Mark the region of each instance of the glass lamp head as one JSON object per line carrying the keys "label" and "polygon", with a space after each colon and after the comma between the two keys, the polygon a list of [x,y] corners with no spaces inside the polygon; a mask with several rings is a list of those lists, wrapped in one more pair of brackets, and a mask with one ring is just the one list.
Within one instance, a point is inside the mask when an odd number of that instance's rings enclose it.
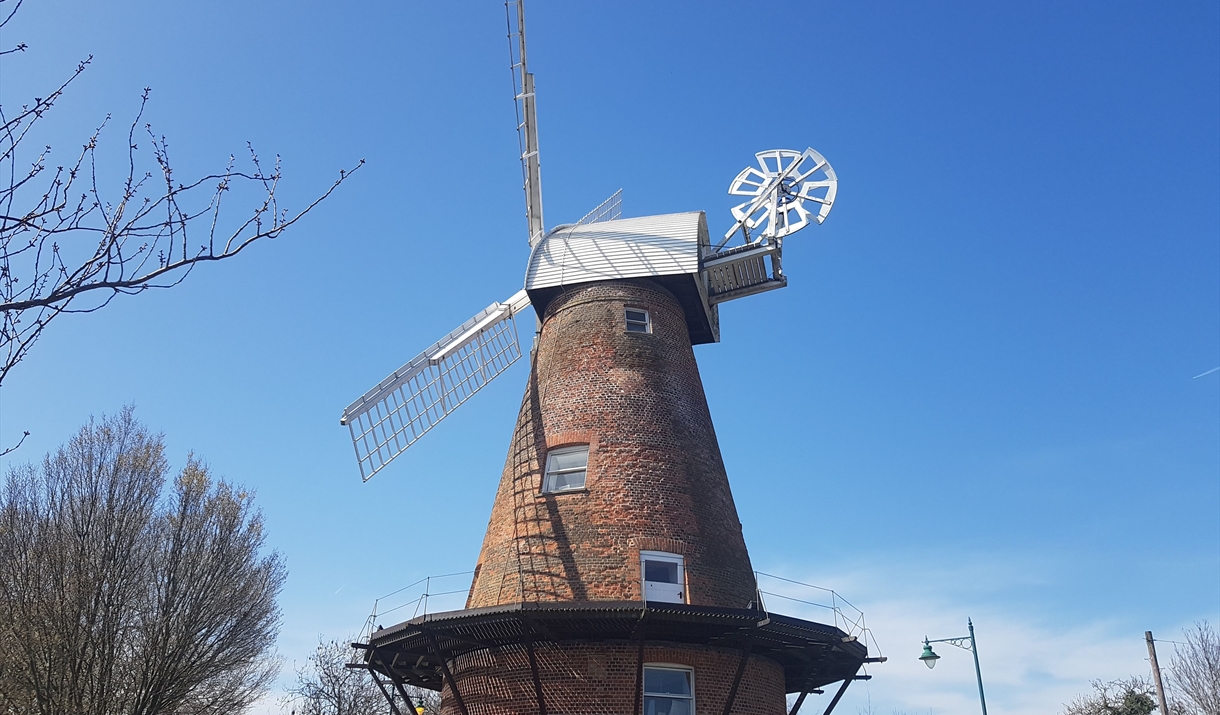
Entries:
{"label": "glass lamp head", "polygon": [[929,642],[925,640],[923,652],[919,659],[925,663],[929,669],[934,668],[937,660],[941,657],[932,650]]}

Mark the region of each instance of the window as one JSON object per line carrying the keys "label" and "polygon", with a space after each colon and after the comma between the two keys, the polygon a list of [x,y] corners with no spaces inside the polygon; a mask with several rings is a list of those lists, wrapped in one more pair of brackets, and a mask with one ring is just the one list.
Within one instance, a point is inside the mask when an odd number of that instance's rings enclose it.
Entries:
{"label": "window", "polygon": [[694,715],[693,673],[691,669],[671,666],[663,667],[646,665],[643,669],[643,707],[644,715]]}
{"label": "window", "polygon": [[683,567],[683,556],[676,554],[652,551],[640,551],[644,600],[656,602],[686,603]]}
{"label": "window", "polygon": [[625,310],[626,328],[628,332],[651,333],[651,328],[650,317],[648,311],[639,309],[627,308]]}
{"label": "window", "polygon": [[548,452],[543,486],[543,493],[553,493],[584,489],[586,480],[589,445],[579,445],[552,450]]}

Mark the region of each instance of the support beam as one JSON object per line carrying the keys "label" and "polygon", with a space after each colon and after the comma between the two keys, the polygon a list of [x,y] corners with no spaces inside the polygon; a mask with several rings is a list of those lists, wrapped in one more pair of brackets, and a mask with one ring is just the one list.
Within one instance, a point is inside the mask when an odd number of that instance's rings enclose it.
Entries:
{"label": "support beam", "polygon": [[822,715],[829,715],[835,708],[850,684],[855,679],[854,676],[845,679],[826,709]]}
{"label": "support beam", "polygon": [[634,702],[632,715],[641,715],[642,701],[643,673],[643,664],[645,648],[644,631],[644,620],[643,615],[637,625],[638,639],[638,652],[636,668],[636,676]]}
{"label": "support beam", "polygon": [[803,703],[809,692],[808,690],[802,690],[789,712],[789,715],[797,715]]}
{"label": "support beam", "polygon": [[534,639],[527,619],[523,618],[523,627],[526,631],[524,639],[528,657],[536,700],[539,715],[547,715],[547,711],[534,649],[533,645]]}
{"label": "support beam", "polygon": [[395,703],[392,695],[385,687],[375,671],[369,670],[370,674],[379,689],[390,705],[393,715],[402,715],[402,714]]}
{"label": "support beam", "polygon": [[461,715],[470,715],[466,706],[455,681],[448,667],[437,643],[437,639],[433,633],[429,631],[427,634],[431,651],[437,660],[445,682],[448,684],[453,695]]}
{"label": "support beam", "polygon": [[[403,680],[395,671],[393,667],[397,665],[398,658],[402,654],[396,654],[390,668],[386,668],[386,672],[398,694],[407,705],[409,710],[408,715],[412,715],[415,711],[415,704],[405,689]],[[384,660],[381,659],[379,652],[373,651],[378,660],[385,666]],[[394,706],[392,700],[390,705]]]}
{"label": "support beam", "polygon": [[399,679],[393,679],[393,683],[397,691],[404,702],[408,704],[409,709],[414,713],[415,704],[406,691]]}
{"label": "support beam", "polygon": [[[395,703],[392,694],[386,690],[378,675],[377,671],[372,668],[368,668],[368,672],[382,693],[386,698],[390,705],[393,715],[402,715]],[[376,660],[387,675],[393,682],[394,678],[391,670],[385,663],[381,656],[380,652],[375,649],[371,651],[372,659]]]}
{"label": "support beam", "polygon": [[744,673],[752,647],[753,633],[748,637],[742,651],[737,670],[725,703],[723,715],[730,715],[736,698],[740,683]]}
{"label": "support beam", "polygon": [[395,703],[392,695],[384,686],[376,674],[371,672],[374,681],[390,705],[393,715],[403,715]]}

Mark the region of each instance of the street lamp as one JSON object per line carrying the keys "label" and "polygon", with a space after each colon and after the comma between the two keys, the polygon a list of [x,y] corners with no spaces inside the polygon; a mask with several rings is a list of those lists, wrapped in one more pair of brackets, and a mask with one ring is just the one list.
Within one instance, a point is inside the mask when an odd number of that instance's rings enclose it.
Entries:
{"label": "street lamp", "polygon": [[925,637],[924,646],[924,650],[919,659],[925,663],[929,669],[934,668],[937,660],[941,657],[932,650],[929,642]]}
{"label": "street lamp", "polygon": [[923,653],[919,658],[931,670],[941,657],[932,650],[931,643],[946,643],[973,652],[974,662],[982,711],[982,715],[987,715],[987,712],[975,637],[972,621],[968,619],[969,636],[946,639],[930,640],[925,637]]}

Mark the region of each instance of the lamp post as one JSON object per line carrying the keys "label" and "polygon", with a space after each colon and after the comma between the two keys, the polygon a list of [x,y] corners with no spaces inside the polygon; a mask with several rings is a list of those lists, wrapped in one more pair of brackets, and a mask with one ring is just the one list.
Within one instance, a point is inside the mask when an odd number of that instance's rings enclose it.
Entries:
{"label": "lamp post", "polygon": [[974,658],[974,662],[982,712],[982,715],[987,715],[983,686],[973,625],[968,617],[969,636],[945,639],[930,640],[925,637],[923,653],[919,658],[930,669],[934,668],[936,663],[940,656],[935,653],[931,647],[931,643],[947,643],[972,652]]}

